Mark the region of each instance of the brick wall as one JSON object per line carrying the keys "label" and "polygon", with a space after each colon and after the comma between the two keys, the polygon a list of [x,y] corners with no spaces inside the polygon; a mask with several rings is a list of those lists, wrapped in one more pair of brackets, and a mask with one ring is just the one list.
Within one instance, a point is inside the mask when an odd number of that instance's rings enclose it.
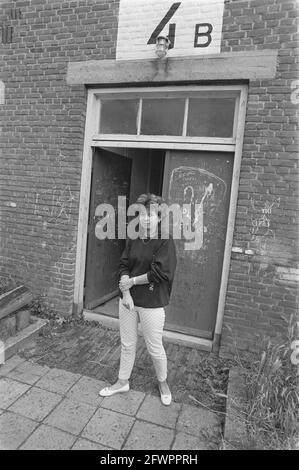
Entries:
{"label": "brick wall", "polygon": [[[0,286],[22,282],[29,286],[35,294],[44,293],[49,305],[66,315],[71,314],[73,296],[81,166],[86,104],[86,91],[83,86],[68,87],[65,80],[68,61],[97,59],[114,59],[119,2],[111,0],[78,0],[66,2],[51,0],[2,1],[0,23],[2,29],[1,60],[2,80],[5,85],[5,101],[0,105],[2,168],[1,205],[2,209]],[[284,327],[281,315],[289,316],[297,312],[299,259],[296,244],[297,202],[296,116],[297,107],[291,99],[292,87],[297,77],[297,13],[295,1],[281,0],[225,1],[221,51],[236,51],[274,48],[279,50],[276,80],[250,82],[237,213],[226,303],[221,351],[223,355],[231,353],[235,336],[239,349],[255,349],[255,332],[274,335]]]}
{"label": "brick wall", "polygon": [[1,106],[1,128],[2,176],[1,199],[3,223],[1,237],[1,267],[2,285],[23,282],[33,290],[34,294],[44,294],[50,306],[65,314],[71,314],[73,294],[81,167],[86,105],[86,87],[68,87],[65,80],[68,61],[115,58],[118,2],[111,0],[93,1],[89,0],[66,2],[51,0],[25,0],[19,1],[2,2],[1,23],[2,29],[13,28],[11,44],[1,44],[1,59],[2,79],[5,84],[5,104]]}
{"label": "brick wall", "polygon": [[275,80],[259,81],[250,82],[242,158],[239,193],[235,226],[233,247],[239,248],[232,253],[229,279],[226,302],[221,352],[223,356],[232,352],[234,343],[241,349],[256,350],[257,334],[275,336],[287,328],[282,316],[289,317],[298,313],[299,254],[298,249],[298,128],[298,107],[291,97],[295,80],[298,75],[298,12],[296,1],[280,0],[253,0],[226,2],[223,23],[222,51],[234,51],[264,49],[278,49],[278,62]]}

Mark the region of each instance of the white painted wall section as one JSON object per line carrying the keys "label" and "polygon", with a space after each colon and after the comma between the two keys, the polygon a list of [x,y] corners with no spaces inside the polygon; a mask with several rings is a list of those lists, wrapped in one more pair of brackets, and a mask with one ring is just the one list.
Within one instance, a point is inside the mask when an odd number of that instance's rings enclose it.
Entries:
{"label": "white painted wall section", "polygon": [[155,49],[153,38],[159,35],[168,36],[173,39],[173,47],[168,52],[167,57],[210,55],[220,53],[224,5],[224,0],[183,0],[179,1],[167,0],[120,0],[119,20],[118,29],[116,59],[121,60],[147,59],[156,58]]}

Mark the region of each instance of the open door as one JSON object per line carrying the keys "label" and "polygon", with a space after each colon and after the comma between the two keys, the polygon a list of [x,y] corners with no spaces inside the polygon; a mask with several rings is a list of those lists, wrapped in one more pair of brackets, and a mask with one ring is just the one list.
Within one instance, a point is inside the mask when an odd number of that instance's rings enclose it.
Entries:
{"label": "open door", "polygon": [[107,203],[112,205],[115,210],[115,231],[117,235],[117,218],[118,196],[125,196],[127,206],[129,201],[131,172],[131,159],[121,155],[102,149],[98,149],[94,151],[93,160],[93,167],[91,189],[89,221],[86,266],[85,289],[85,307],[91,309],[105,302],[114,297],[118,294],[118,270],[120,257],[125,245],[125,239],[110,239],[100,240],[96,237],[95,230],[98,219],[95,215],[96,207],[102,203]]}
{"label": "open door", "polygon": [[[169,151],[166,156],[163,187],[163,196],[168,204],[191,204],[191,220],[193,224],[196,220],[198,231],[198,243],[196,248],[192,250],[185,249],[186,244],[191,241],[183,238],[175,241],[177,252],[177,266],[170,304],[167,308],[166,325],[167,329],[205,338],[211,339],[214,333],[217,311],[222,269],[231,188],[233,164],[233,153],[207,152]],[[195,202],[198,206],[195,213]]]}

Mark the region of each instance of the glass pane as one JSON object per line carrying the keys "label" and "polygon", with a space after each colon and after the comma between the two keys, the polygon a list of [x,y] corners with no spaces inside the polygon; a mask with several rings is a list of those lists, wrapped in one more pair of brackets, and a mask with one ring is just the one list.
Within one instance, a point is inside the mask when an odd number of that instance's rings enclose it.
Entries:
{"label": "glass pane", "polygon": [[100,133],[109,134],[137,134],[137,118],[139,99],[101,99]]}
{"label": "glass pane", "polygon": [[142,110],[141,130],[140,133],[147,135],[182,135],[184,114],[184,109],[185,99],[162,99],[143,99]]}
{"label": "glass pane", "polygon": [[187,126],[187,135],[190,136],[213,137],[232,137],[233,133],[233,127],[235,103],[235,98],[190,98],[189,103],[189,108]]}

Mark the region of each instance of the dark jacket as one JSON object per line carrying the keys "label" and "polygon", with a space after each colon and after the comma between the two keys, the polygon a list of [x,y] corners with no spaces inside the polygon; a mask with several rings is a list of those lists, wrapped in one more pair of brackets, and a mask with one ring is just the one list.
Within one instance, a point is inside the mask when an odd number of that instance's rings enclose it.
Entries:
{"label": "dark jacket", "polygon": [[[119,274],[119,280],[124,274],[133,277],[147,273],[149,284],[139,285],[133,286],[130,290],[134,305],[147,308],[156,308],[168,305],[173,283],[174,275],[176,267],[176,251],[174,241],[170,235],[168,239],[149,239],[143,240],[139,238],[135,240],[127,239],[125,248],[120,259]],[[120,296],[122,297],[121,291]]]}

